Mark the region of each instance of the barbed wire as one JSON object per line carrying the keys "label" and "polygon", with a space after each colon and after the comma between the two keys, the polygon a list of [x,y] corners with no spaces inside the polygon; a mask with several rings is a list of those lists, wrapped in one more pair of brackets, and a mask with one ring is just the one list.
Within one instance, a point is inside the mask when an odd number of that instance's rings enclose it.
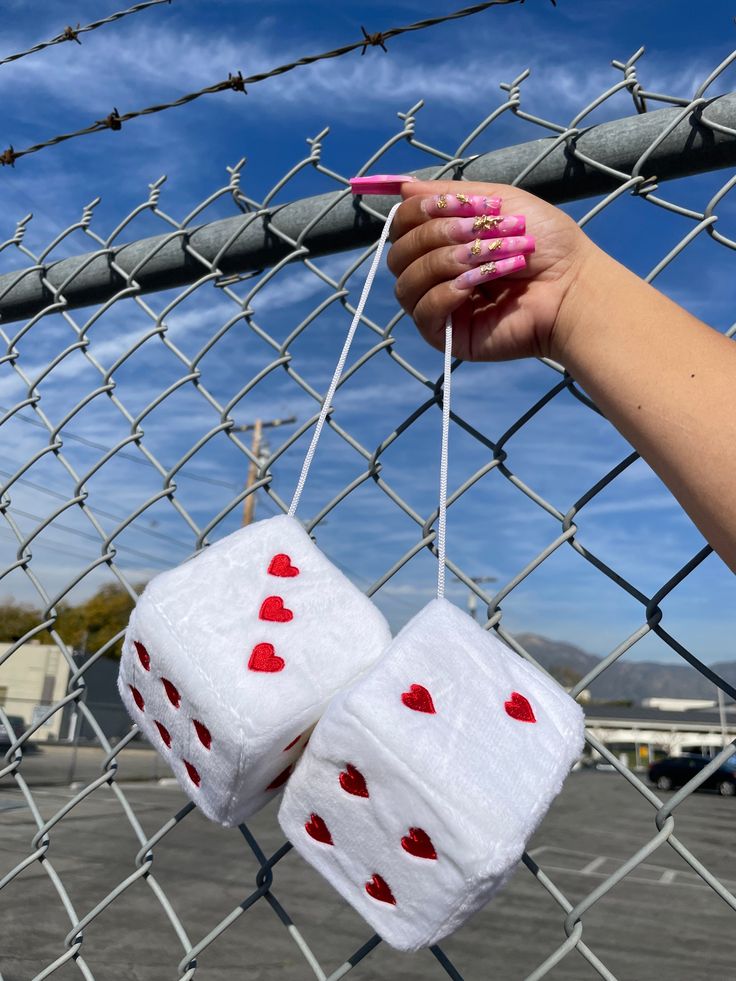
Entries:
{"label": "barbed wire", "polygon": [[61,33],[48,40],[39,43],[25,50],[0,59],[0,66],[16,61],[54,45],[70,41],[74,41],[81,46],[79,35],[95,30],[110,23],[118,21],[128,16],[139,12],[147,8],[165,3],[170,4],[172,0],[146,0],[124,10],[116,12],[105,18],[90,23],[82,27],[78,24],[75,28],[68,24]]}
{"label": "barbed wire", "polygon": [[[0,166],[14,166],[16,160],[22,157],[75,138],[106,130],[120,131],[124,123],[136,118],[161,112],[188,104],[204,96],[225,91],[235,91],[247,94],[247,86],[287,73],[295,69],[321,61],[343,56],[359,49],[363,56],[369,47],[381,47],[387,54],[386,41],[396,37],[481,13],[492,7],[514,4],[524,5],[525,0],[489,0],[483,3],[460,9],[449,14],[418,21],[411,24],[370,33],[361,25],[362,39],[316,55],[309,55],[260,73],[244,77],[240,69],[236,74],[230,73],[226,79],[187,94],[173,101],[152,105],[142,109],[129,111],[121,114],[116,107],[103,119],[83,128],[62,134],[20,150],[15,150],[12,144],[0,154]],[[556,7],[556,0],[549,1]]]}

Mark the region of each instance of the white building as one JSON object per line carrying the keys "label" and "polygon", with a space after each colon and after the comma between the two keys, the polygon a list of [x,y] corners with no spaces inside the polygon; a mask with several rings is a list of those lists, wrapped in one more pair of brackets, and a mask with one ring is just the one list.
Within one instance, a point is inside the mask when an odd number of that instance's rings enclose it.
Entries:
{"label": "white building", "polygon": [[705,700],[694,700],[698,708],[679,707],[679,703],[690,701],[682,699],[649,699],[644,702],[677,702],[677,707],[655,708],[645,705],[637,706],[595,705],[585,707],[587,731],[617,756],[626,756],[630,767],[641,767],[667,755],[677,756],[687,752],[713,756],[730,741],[736,739],[736,705],[732,703],[725,706],[722,721],[716,701],[704,704]]}
{"label": "white building", "polygon": [[[50,706],[59,701],[66,693],[69,674],[69,666],[56,645],[31,641],[24,644],[0,665],[0,706],[7,715],[23,718],[24,727],[34,724]],[[32,738],[38,741],[58,740],[62,732],[62,711],[59,710],[39,728]],[[13,645],[6,643],[0,645],[0,657]]]}

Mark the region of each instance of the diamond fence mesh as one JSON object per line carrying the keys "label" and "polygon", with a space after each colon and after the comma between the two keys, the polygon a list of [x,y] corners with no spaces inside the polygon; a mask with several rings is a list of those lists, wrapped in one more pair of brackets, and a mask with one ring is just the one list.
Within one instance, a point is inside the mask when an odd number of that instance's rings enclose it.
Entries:
{"label": "diamond fence mesh", "polygon": [[[437,946],[410,975],[377,938],[325,922],[343,956],[330,966],[310,947],[288,914],[298,879],[278,888],[288,842],[267,851],[250,828],[220,833],[216,866],[227,908],[193,915],[187,899],[195,883],[172,873],[188,863],[179,832],[198,817],[192,803],[151,827],[147,791],[128,784],[136,726],[123,737],[87,705],[85,675],[113,649],[120,635],[76,657],[55,625],[62,606],[104,584],[121,585],[132,599],[143,581],[238,527],[243,508],[256,517],[285,511],[388,200],[352,201],[347,183],[328,163],[323,133],[260,201],[241,189],[242,161],[229,169],[227,182],[179,220],[166,213],[161,179],[108,236],[95,231],[93,203],[40,253],[26,246],[26,218],[0,247],[2,487],[2,579],[5,591],[34,596],[43,613],[36,627],[6,649],[0,667],[23,657],[33,639],[47,631],[70,670],[67,689],[20,727],[7,706],[0,714],[11,740],[0,769],[0,785],[13,790],[11,806],[32,819],[28,836],[1,853],[0,903],[22,910],[30,875],[44,880],[43,900],[17,921],[44,964],[34,977],[107,978],[105,964],[123,920],[135,930],[128,977],[207,977],[208,956],[234,932],[241,917],[255,926],[240,933],[229,977],[286,977],[273,961],[272,973],[243,973],[271,913],[285,928],[273,942],[299,978],[392,977],[463,976],[463,967]],[[414,174],[516,183],[559,203],[590,198],[577,217],[586,226],[614,213],[655,250],[647,279],[655,280],[688,249],[690,278],[705,259],[699,243],[734,251],[736,242],[718,229],[718,217],[736,177],[705,190],[693,180],[673,184],[668,198],[657,184],[736,162],[736,95],[711,96],[736,54],[717,67],[691,97],[646,91],[636,77],[637,52],[628,62],[614,62],[615,82],[567,123],[539,118],[522,110],[523,75],[502,87],[503,101],[455,148],[431,146],[416,133],[419,104],[400,116],[399,128],[355,172],[391,170],[396,148],[414,154]],[[431,584],[436,515],[436,453],[427,458],[419,439],[439,430],[440,360],[415,338],[412,326],[394,306],[386,273],[365,314],[300,511],[328,555],[347,539],[354,556],[345,570],[393,614],[412,583]],[[462,379],[474,366],[458,364],[450,446],[470,446],[478,465],[452,480],[448,570],[487,610],[487,625],[524,658],[534,657],[505,626],[502,604],[534,585],[536,573],[563,550],[613,587],[639,622],[575,688],[575,696],[651,633],[733,699],[736,691],[665,627],[662,605],[711,552],[704,546],[649,594],[579,540],[586,507],[632,467],[638,455],[622,445],[621,459],[560,505],[551,482],[525,479],[514,468],[514,441],[543,414],[560,412],[560,424],[574,430],[576,416],[598,411],[558,364],[536,364],[536,388],[521,416],[490,430],[464,405]],[[527,980],[545,977],[567,958],[583,958],[591,977],[616,977],[585,936],[586,917],[665,843],[732,912],[736,897],[678,836],[677,810],[734,749],[732,743],[666,803],[591,734],[588,743],[652,809],[628,858],[587,894],[573,898],[527,854],[523,864],[549,900],[542,911],[560,932]],[[466,506],[473,513],[502,486],[522,516],[541,513],[543,546],[516,566],[493,593],[453,553],[452,520]],[[68,767],[51,777],[76,780],[61,807],[23,775],[39,729],[64,715],[58,738],[75,743],[83,726],[96,774]],[[84,819],[97,807],[114,809],[126,839],[91,843]],[[508,116],[527,129],[531,141],[481,155]],[[144,951],[170,942],[179,956],[145,975]],[[593,126],[600,109],[625,97],[634,114]],[[107,876],[103,895],[85,889],[85,867],[94,862]],[[525,945],[524,922],[509,927],[513,944]],[[294,200],[294,187],[322,193]],[[378,957],[381,974],[360,973]],[[491,948],[495,938],[484,933],[475,943]]]}

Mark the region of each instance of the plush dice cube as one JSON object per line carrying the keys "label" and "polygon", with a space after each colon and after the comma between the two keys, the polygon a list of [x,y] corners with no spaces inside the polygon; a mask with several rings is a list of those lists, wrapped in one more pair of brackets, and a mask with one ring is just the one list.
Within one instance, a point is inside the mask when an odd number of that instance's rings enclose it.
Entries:
{"label": "plush dice cube", "polygon": [[118,680],[119,693],[132,718],[169,763],[181,785],[208,817],[227,826],[237,825],[269,801],[285,783],[311,729],[334,694],[347,686],[374,663],[391,639],[387,623],[375,606],[320,552],[295,518],[280,516],[245,527],[198,554],[195,558],[152,579],[137,602],[125,636]]}
{"label": "plush dice cube", "polygon": [[583,746],[583,715],[578,705],[554,682],[445,600],[433,600],[402,630],[377,664],[351,688],[335,698],[317,725],[287,787],[278,817],[283,829],[300,854],[320,871],[390,945],[406,951],[431,945],[455,930],[508,879]]}

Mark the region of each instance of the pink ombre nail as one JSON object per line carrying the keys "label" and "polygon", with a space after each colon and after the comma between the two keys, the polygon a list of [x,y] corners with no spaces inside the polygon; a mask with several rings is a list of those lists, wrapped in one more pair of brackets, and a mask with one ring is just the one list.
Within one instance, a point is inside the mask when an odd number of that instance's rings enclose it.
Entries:
{"label": "pink ombre nail", "polygon": [[416,181],[415,177],[408,175],[373,175],[351,178],[349,181],[352,193],[364,195],[370,194],[379,195],[400,195],[402,183]]}
{"label": "pink ombre nail", "polygon": [[423,208],[430,217],[446,217],[496,215],[500,213],[502,202],[501,198],[495,197],[472,195],[466,195],[460,192],[455,194],[445,193],[437,195],[424,199]]}
{"label": "pink ombre nail", "polygon": [[526,232],[525,216],[521,215],[497,216],[482,215],[471,218],[459,218],[453,221],[451,227],[451,235],[457,242],[468,242],[477,238],[484,239],[513,235],[518,237]]}
{"label": "pink ombre nail", "polygon": [[524,255],[517,255],[496,261],[487,262],[480,266],[466,271],[454,280],[454,287],[460,290],[467,290],[525,268],[526,262]]}
{"label": "pink ombre nail", "polygon": [[536,244],[533,236],[508,236],[482,240],[477,237],[472,243],[458,246],[455,251],[455,257],[457,261],[463,264],[477,265],[512,255],[531,253],[535,251]]}

